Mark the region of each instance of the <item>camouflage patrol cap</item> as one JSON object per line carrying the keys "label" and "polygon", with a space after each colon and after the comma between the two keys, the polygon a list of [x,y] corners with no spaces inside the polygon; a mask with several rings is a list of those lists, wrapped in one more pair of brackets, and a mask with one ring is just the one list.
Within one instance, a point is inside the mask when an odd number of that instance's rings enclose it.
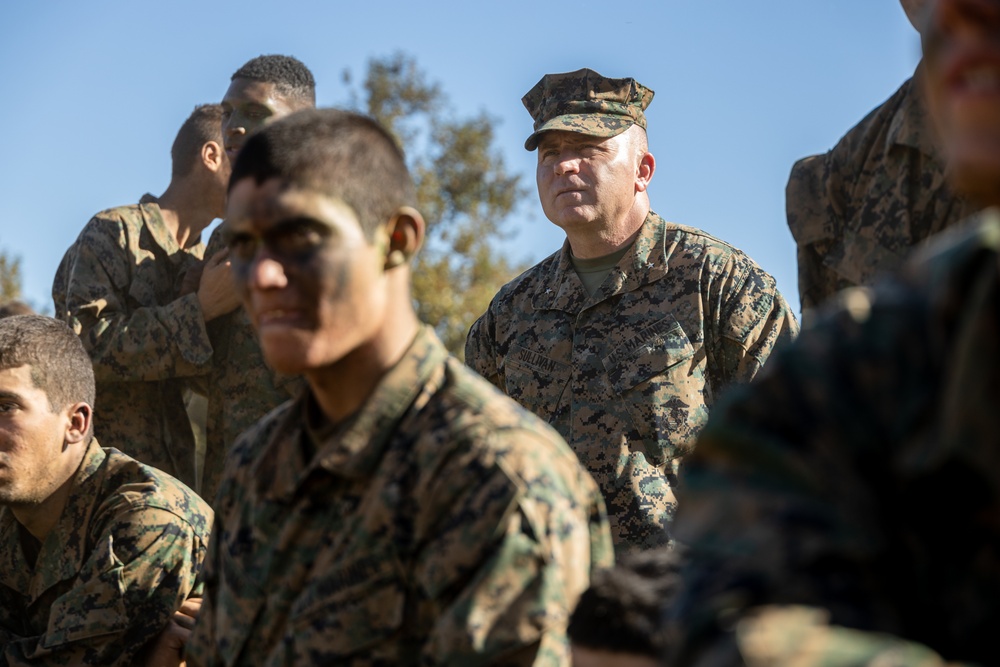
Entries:
{"label": "camouflage patrol cap", "polygon": [[644,113],[655,93],[631,78],[607,78],[587,67],[574,72],[545,75],[521,100],[534,120],[534,131],[525,142],[525,148],[530,151],[537,148],[539,136],[543,131],[561,130],[601,137],[613,137],[623,132],[634,124],[647,128]]}

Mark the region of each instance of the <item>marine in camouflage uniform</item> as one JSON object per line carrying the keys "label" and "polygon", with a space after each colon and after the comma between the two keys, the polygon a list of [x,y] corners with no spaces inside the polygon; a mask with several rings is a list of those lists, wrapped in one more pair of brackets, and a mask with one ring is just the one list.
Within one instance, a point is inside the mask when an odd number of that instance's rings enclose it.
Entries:
{"label": "marine in camouflage uniform", "polygon": [[[709,407],[724,387],[753,378],[777,343],[793,338],[798,324],[771,277],[739,250],[697,229],[669,223],[647,208],[636,238],[594,293],[588,291],[574,266],[570,238],[561,249],[501,289],[485,313],[469,330],[465,362],[511,397],[556,427],[597,481],[605,497],[617,549],[647,548],[668,542],[666,528],[674,509],[677,466],[707,417]],[[563,75],[547,75],[523,100],[537,122],[526,147],[534,149],[540,133],[558,129],[603,137],[621,133],[635,122],[645,126],[643,111],[654,93],[630,79],[606,79],[590,69]]]}
{"label": "marine in camouflage uniform", "polygon": [[[206,432],[206,453],[202,486],[202,494],[211,501],[215,498],[227,452],[240,434],[273,409],[296,395],[304,384],[301,378],[274,373],[265,363],[258,339],[244,310],[237,308],[209,323],[207,328],[214,352],[209,374],[194,385],[209,396]],[[315,82],[308,68],[294,57],[271,54],[251,59],[232,75],[230,85],[223,98],[222,105],[226,110],[223,129],[226,150],[232,161],[247,137],[260,127],[297,110],[315,107]],[[212,232],[205,256],[212,257],[226,247],[224,236],[226,226],[224,222]]]}
{"label": "marine in camouflage uniform", "polygon": [[156,198],[147,194],[135,205],[105,210],[90,220],[65,255],[57,271],[52,290],[56,316],[64,320],[81,336],[93,362],[97,383],[97,434],[102,441],[195,487],[195,439],[183,400],[184,378],[207,373],[213,351],[196,292],[178,298],[184,274],[202,259],[205,246],[199,242],[182,249],[165,225]]}
{"label": "marine in camouflage uniform", "polygon": [[[888,100],[851,128],[830,152],[805,158],[793,165],[786,191],[787,222],[797,245],[799,288],[802,311],[807,312],[846,287],[871,285],[879,275],[897,269],[916,244],[968,217],[976,208],[954,194],[946,179],[945,166],[936,143],[924,100],[923,67],[919,64],[915,73]],[[915,11],[910,5],[923,3],[904,2],[909,15]]]}
{"label": "marine in camouflage uniform", "polygon": [[137,655],[163,629],[173,613],[188,596],[200,592],[199,576],[207,549],[213,511],[195,493],[177,481],[113,449],[103,449],[94,438],[73,481],[68,501],[57,525],[41,545],[29,535],[5,506],[0,510],[0,666],[53,665],[107,667],[132,665]]}
{"label": "marine in camouflage uniform", "polygon": [[613,549],[603,502],[597,486],[556,432],[450,357],[431,329],[419,323],[410,297],[410,260],[421,244],[425,223],[409,204],[416,195],[401,152],[389,132],[365,116],[329,109],[300,112],[262,128],[243,147],[234,166],[227,215],[227,233],[234,276],[268,362],[280,373],[304,375],[308,386],[296,400],[281,406],[240,437],[228,457],[217,501],[217,519],[206,575],[206,597],[186,654],[189,665],[390,664],[569,665],[568,616],[595,569],[613,564]]}
{"label": "marine in camouflage uniform", "polygon": [[38,315],[20,315],[0,320],[0,667],[64,666],[122,667],[144,663],[147,649],[186,599],[200,591],[199,577],[211,528],[212,510],[192,491],[174,479],[111,448],[103,449],[92,435],[94,372],[81,340],[62,322]]}
{"label": "marine in camouflage uniform", "polygon": [[[733,620],[742,609],[758,605],[796,604],[823,608],[834,626],[887,633],[928,645],[948,658],[996,663],[995,621],[1000,615],[1000,564],[996,551],[1000,530],[994,518],[1000,506],[1000,450],[993,446],[1000,426],[996,389],[1000,380],[1000,270],[1000,214],[992,211],[968,230],[941,235],[938,253],[911,262],[901,277],[872,291],[860,287],[843,293],[792,348],[776,355],[753,385],[735,390],[718,405],[681,474],[684,501],[673,525],[677,538],[689,546],[692,562],[683,574],[688,588],[676,605],[677,635],[692,655],[715,641],[732,641]],[[696,659],[675,664],[741,664],[732,656],[711,658]]]}
{"label": "marine in camouflage uniform", "polygon": [[569,665],[565,629],[573,602],[587,587],[591,570],[612,565],[613,555],[604,509],[596,486],[555,431],[502,396],[449,355],[430,328],[424,328],[402,360],[389,372],[348,427],[338,430],[321,418],[310,392],[267,416],[240,439],[231,454],[218,503],[218,524],[207,572],[208,595],[187,653],[191,665],[382,664],[450,664]]}

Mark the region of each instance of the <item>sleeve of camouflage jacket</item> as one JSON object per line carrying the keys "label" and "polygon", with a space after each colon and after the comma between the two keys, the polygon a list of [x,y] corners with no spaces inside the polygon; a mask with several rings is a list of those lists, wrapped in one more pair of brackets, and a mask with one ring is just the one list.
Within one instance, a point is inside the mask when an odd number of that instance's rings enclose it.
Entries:
{"label": "sleeve of camouflage jacket", "polygon": [[480,375],[499,388],[504,391],[503,381],[499,374],[496,362],[494,327],[494,319],[491,302],[486,311],[471,327],[466,340],[465,351],[465,363]]}
{"label": "sleeve of camouflage jacket", "polygon": [[791,342],[799,332],[798,323],[790,307],[778,290],[773,278],[742,253],[734,253],[722,274],[717,294],[714,290],[709,295],[707,331],[716,330],[714,335],[709,335],[708,362],[714,388],[721,389],[737,383],[746,383],[753,379],[776,347]]}
{"label": "sleeve of camouflage jacket", "polygon": [[89,223],[72,249],[73,257],[59,268],[68,274],[57,278],[65,287],[65,312],[61,312],[60,296],[55,294],[57,316],[66,317],[69,325],[80,335],[92,359],[97,381],[152,381],[206,373],[212,350],[196,293],[189,294],[162,306],[132,308],[129,302],[129,292],[135,268],[129,254],[125,226],[117,220],[96,218]]}
{"label": "sleeve of camouflage jacket", "polygon": [[47,630],[42,636],[24,637],[6,636],[0,656],[0,667],[82,666],[89,667],[128,667],[136,661],[150,640],[157,636],[184,599],[199,592],[198,578],[207,546],[186,521],[165,510],[142,508],[125,512],[116,518],[81,569],[76,585],[52,604]]}
{"label": "sleeve of camouflage jacket", "polygon": [[[417,524],[415,533],[428,536],[417,554],[415,579],[429,598],[440,601],[436,624],[423,650],[423,665],[530,665],[555,667],[570,664],[566,628],[574,603],[588,585],[592,570],[613,565],[613,550],[604,506],[595,484],[567,449],[564,456],[482,467],[481,457],[471,452],[455,455],[434,478],[438,481],[419,495],[427,500],[426,517],[436,517],[434,525]],[[521,447],[521,451],[552,451],[551,445],[529,431],[503,429],[487,437],[539,440],[538,447]]]}

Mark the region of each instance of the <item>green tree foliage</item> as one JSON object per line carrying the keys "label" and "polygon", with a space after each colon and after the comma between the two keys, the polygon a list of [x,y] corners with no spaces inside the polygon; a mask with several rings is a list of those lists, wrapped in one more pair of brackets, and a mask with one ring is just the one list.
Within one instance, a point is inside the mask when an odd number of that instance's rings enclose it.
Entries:
{"label": "green tree foliage", "polygon": [[0,303],[4,303],[12,300],[19,299],[21,295],[21,283],[20,258],[11,256],[4,252],[0,251]]}
{"label": "green tree foliage", "polygon": [[[499,251],[498,242],[510,234],[506,225],[527,193],[517,174],[508,173],[501,153],[494,144],[495,119],[483,112],[474,117],[455,119],[448,111],[452,107],[438,84],[429,81],[410,56],[398,53],[389,57],[370,60],[360,95],[355,89],[351,105],[381,121],[397,138],[404,149],[417,186],[417,206],[428,222],[427,240],[413,267],[413,290],[420,318],[434,326],[445,345],[461,359],[467,330],[484,311],[500,286],[525,269]],[[350,72],[344,73],[345,84],[351,84]]]}

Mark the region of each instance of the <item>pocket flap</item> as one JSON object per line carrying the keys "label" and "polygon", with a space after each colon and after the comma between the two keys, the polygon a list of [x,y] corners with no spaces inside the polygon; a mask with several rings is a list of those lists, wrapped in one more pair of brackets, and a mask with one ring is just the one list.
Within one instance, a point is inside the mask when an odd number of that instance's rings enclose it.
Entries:
{"label": "pocket flap", "polygon": [[678,364],[694,355],[694,347],[680,325],[672,316],[668,316],[641,331],[601,361],[615,390],[622,393]]}

